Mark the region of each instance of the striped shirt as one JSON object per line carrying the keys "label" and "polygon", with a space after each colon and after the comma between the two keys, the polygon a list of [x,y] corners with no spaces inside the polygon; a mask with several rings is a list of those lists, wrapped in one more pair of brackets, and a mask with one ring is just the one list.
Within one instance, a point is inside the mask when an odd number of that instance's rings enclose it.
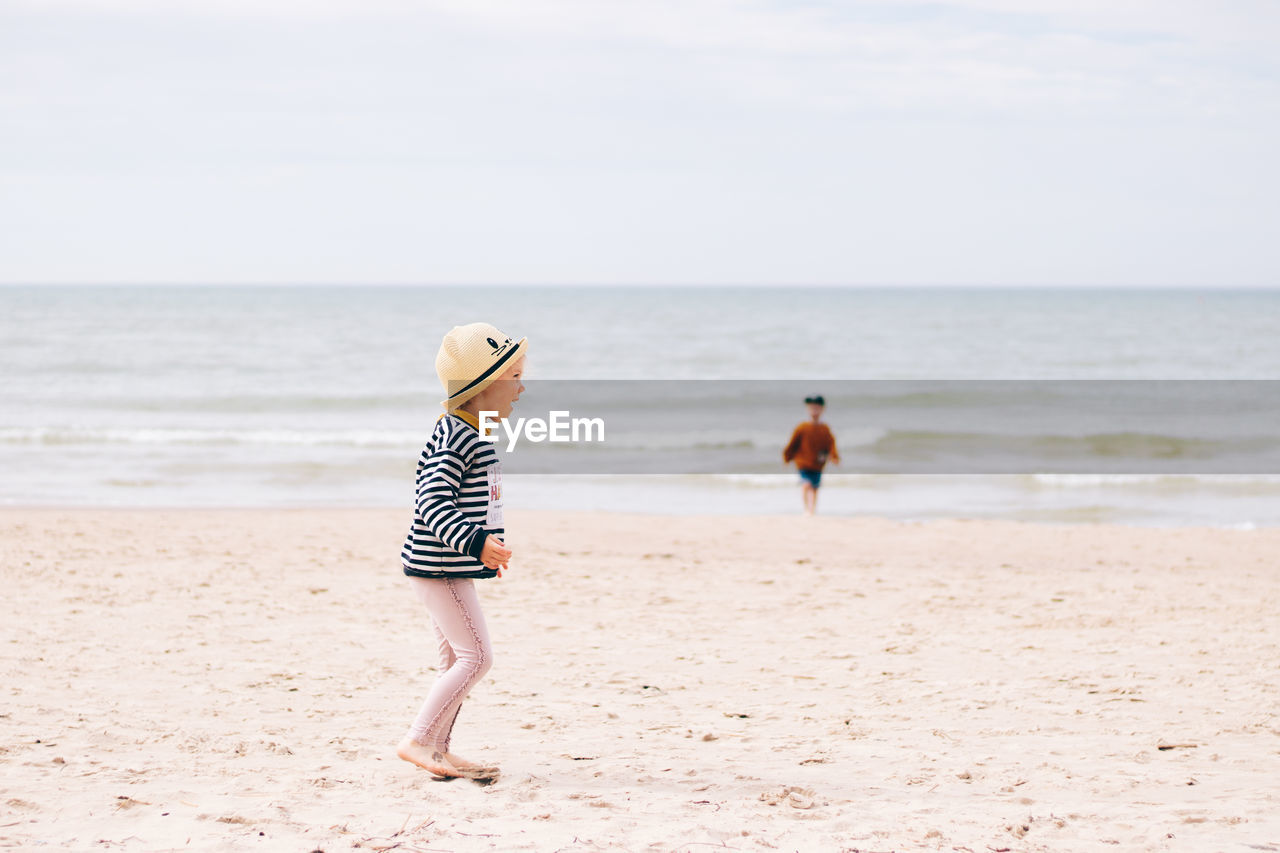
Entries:
{"label": "striped shirt", "polygon": [[408,576],[489,578],[496,575],[496,570],[484,567],[480,557],[488,534],[502,535],[501,494],[501,466],[492,442],[480,440],[478,430],[454,412],[440,417],[418,461],[416,483],[416,512],[401,553],[404,572]]}

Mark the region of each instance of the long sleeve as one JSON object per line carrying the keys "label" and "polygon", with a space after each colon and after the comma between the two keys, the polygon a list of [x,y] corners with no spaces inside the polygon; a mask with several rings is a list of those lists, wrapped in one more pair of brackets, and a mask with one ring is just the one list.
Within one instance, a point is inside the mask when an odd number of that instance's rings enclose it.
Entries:
{"label": "long sleeve", "polygon": [[483,528],[470,522],[458,506],[458,498],[463,474],[474,452],[477,438],[454,433],[424,460],[417,477],[416,490],[417,512],[422,522],[431,533],[453,550],[479,560],[488,534]]}
{"label": "long sleeve", "polygon": [[783,458],[784,462],[789,463],[794,459],[800,448],[802,440],[803,429],[803,425],[796,427],[787,445],[783,451]]}

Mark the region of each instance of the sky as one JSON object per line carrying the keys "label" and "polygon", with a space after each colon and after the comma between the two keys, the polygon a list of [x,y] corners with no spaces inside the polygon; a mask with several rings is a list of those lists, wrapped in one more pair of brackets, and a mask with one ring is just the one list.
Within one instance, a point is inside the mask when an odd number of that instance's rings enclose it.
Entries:
{"label": "sky", "polygon": [[0,18],[0,283],[361,283],[1205,285],[1280,286],[1280,7],[1272,0],[944,0],[929,3],[542,0],[2,0]]}

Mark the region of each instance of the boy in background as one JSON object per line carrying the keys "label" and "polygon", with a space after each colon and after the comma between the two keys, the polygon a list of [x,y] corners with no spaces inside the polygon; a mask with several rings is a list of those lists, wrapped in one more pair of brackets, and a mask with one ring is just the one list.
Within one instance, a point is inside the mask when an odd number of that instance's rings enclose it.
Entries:
{"label": "boy in background", "polygon": [[817,492],[820,485],[822,471],[828,460],[839,464],[840,460],[834,437],[829,428],[821,419],[825,406],[824,398],[819,395],[804,398],[810,419],[796,427],[783,453],[784,462],[795,462],[802,482],[802,494],[806,516],[816,513]]}

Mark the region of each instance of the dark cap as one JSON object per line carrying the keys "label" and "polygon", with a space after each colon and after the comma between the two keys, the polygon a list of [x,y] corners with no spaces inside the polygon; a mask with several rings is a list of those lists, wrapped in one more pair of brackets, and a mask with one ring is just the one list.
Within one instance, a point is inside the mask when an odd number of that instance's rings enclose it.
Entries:
{"label": "dark cap", "polygon": [[825,406],[825,399],[820,395],[805,397],[804,404],[816,404],[821,406]]}

